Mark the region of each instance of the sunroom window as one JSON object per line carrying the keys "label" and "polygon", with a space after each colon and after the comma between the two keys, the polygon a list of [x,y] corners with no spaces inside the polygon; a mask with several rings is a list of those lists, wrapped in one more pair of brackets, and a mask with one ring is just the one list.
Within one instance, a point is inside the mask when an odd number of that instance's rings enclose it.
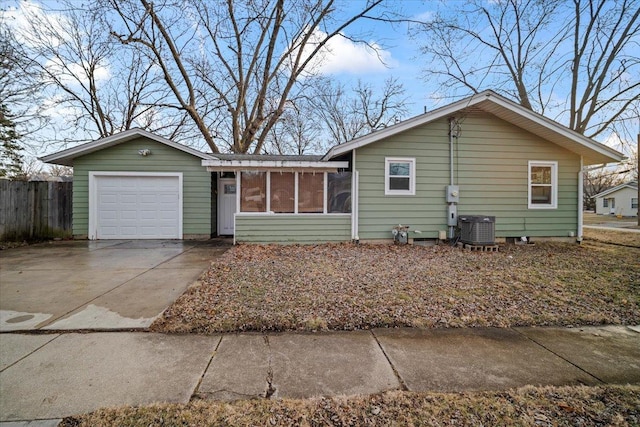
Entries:
{"label": "sunroom window", "polygon": [[327,196],[327,213],[351,213],[351,172],[339,172],[337,173],[328,173]]}
{"label": "sunroom window", "polygon": [[324,204],[324,173],[313,173],[298,173],[298,213],[322,213]]}
{"label": "sunroom window", "polygon": [[539,161],[529,161],[529,201],[528,206],[530,209],[543,208],[557,208],[557,162]]}
{"label": "sunroom window", "polygon": [[351,172],[302,171],[298,172],[263,171],[242,171],[240,175],[240,213],[307,214],[340,213],[351,213]]}
{"label": "sunroom window", "polygon": [[270,210],[275,213],[293,213],[295,205],[295,175],[291,172],[282,172],[280,173],[274,172],[270,174]]}
{"label": "sunroom window", "polygon": [[266,212],[266,173],[264,172],[249,171],[241,173],[241,212]]}

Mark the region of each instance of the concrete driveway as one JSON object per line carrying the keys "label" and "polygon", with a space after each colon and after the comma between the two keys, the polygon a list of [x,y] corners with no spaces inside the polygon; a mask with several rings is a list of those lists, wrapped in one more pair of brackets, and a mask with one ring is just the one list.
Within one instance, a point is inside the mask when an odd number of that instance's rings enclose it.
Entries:
{"label": "concrete driveway", "polygon": [[230,242],[223,240],[197,241],[81,241],[53,242],[0,251],[0,331],[33,330],[68,330],[89,329],[104,330],[146,328],[208,268],[210,261],[228,249]]}

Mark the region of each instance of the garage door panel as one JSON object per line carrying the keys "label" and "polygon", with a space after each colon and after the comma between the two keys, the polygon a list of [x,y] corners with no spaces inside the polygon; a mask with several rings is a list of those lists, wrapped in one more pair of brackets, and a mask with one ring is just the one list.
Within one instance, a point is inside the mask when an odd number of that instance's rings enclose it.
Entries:
{"label": "garage door panel", "polygon": [[159,219],[162,220],[173,220],[173,215],[175,214],[171,211],[161,211],[159,214]]}
{"label": "garage door panel", "polygon": [[120,216],[122,220],[136,220],[137,218],[137,213],[136,211],[128,210],[124,210],[120,212]]}
{"label": "garage door panel", "polygon": [[97,175],[95,188],[97,204],[95,215],[97,219],[96,230],[97,239],[146,238],[181,238],[180,223],[180,181],[178,176],[156,176],[152,175],[118,176],[101,176]]}
{"label": "garage door panel", "polygon": [[101,194],[100,197],[100,202],[105,205],[110,203],[113,204],[117,203],[119,197],[115,194]]}
{"label": "garage door panel", "polygon": [[140,219],[143,220],[153,220],[153,221],[157,220],[157,213],[156,211],[143,210],[141,213]]}

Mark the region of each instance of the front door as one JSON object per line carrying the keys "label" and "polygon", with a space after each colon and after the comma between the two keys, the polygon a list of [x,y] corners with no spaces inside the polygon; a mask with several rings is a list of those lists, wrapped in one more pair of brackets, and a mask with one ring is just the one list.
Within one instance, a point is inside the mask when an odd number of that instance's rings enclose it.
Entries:
{"label": "front door", "polygon": [[234,216],[236,209],[236,179],[232,179],[222,178],[218,180],[218,235],[234,235]]}

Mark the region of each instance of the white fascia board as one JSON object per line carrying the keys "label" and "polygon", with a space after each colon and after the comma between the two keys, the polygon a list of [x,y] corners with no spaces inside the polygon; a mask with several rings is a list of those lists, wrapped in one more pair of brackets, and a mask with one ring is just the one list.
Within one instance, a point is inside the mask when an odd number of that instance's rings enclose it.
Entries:
{"label": "white fascia board", "polygon": [[348,168],[349,164],[347,161],[300,161],[278,160],[263,161],[259,160],[229,160],[211,159],[209,160],[202,160],[202,166],[206,167],[208,171],[214,171],[249,170],[284,169],[300,170],[301,169],[314,170],[331,170],[343,168]]}
{"label": "white fascia board", "polygon": [[175,142],[139,128],[135,128],[93,141],[39,158],[42,162],[49,163],[56,163],[71,166],[74,158],[97,151],[129,141],[139,137],[143,137],[203,159],[213,159],[213,155],[201,152],[190,147]]}

